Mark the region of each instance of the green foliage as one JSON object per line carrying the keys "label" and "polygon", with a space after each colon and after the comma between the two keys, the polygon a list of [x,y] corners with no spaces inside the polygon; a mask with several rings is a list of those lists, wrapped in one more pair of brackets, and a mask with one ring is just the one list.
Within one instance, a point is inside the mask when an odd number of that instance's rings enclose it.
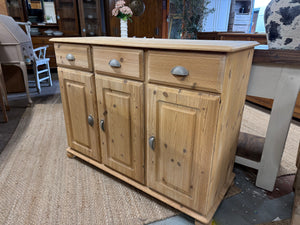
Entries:
{"label": "green foliage", "polygon": [[119,11],[118,16],[117,14],[117,18],[119,18],[125,21],[128,20],[131,22],[132,22],[132,21],[131,17],[133,16],[124,14],[123,13]]}
{"label": "green foliage", "polygon": [[182,25],[180,29],[179,29],[183,36],[187,34],[195,34],[203,29],[203,22],[205,18],[206,18],[208,14],[214,12],[214,9],[208,9],[207,5],[211,2],[208,0],[170,0],[170,17],[178,18],[179,16],[182,20]]}

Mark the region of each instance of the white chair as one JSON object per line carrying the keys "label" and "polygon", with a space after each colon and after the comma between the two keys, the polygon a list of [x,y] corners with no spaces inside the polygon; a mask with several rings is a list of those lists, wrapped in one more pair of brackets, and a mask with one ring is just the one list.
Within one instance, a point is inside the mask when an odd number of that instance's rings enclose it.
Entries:
{"label": "white chair", "polygon": [[[32,64],[35,76],[35,80],[38,93],[41,93],[41,82],[45,80],[48,80],[49,84],[49,86],[52,86],[52,81],[49,64],[50,58],[46,58],[46,51],[48,47],[48,45],[46,46],[40,47],[33,49],[33,56],[32,58],[27,60],[25,64]],[[25,22],[16,22],[21,26],[25,26],[26,33],[29,37],[31,41],[30,29],[31,23],[29,22],[23,23]],[[40,77],[40,75],[44,75],[44,77]],[[44,66],[44,69],[39,67]]]}

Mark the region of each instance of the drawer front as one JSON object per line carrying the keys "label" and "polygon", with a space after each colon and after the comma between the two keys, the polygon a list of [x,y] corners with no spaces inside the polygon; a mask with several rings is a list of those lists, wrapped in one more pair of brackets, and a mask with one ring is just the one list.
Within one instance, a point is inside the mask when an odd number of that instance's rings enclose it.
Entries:
{"label": "drawer front", "polygon": [[[223,76],[226,56],[222,54],[218,54],[181,52],[148,51],[148,65],[147,70],[148,80],[152,82],[189,88],[210,91],[220,93],[222,89]],[[183,74],[179,73],[183,72]]]}
{"label": "drawer front", "polygon": [[91,52],[89,45],[83,45],[65,44],[55,43],[55,50],[57,65],[64,67],[68,67],[80,69],[85,70],[92,71],[92,67]]}
{"label": "drawer front", "polygon": [[100,73],[105,73],[116,76],[123,77],[131,78],[139,80],[142,80],[144,76],[143,50],[130,49],[122,48],[98,47],[93,47],[93,57],[95,68],[95,72]]}

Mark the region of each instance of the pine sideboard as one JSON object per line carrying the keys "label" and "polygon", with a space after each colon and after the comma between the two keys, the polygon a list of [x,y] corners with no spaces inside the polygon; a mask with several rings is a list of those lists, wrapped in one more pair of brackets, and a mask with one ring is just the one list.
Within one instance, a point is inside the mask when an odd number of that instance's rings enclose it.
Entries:
{"label": "pine sideboard", "polygon": [[152,39],[99,37],[92,38],[54,38],[56,58],[68,141],[67,155],[71,157],[76,156],[124,181],[138,189],[195,218],[196,223],[209,224],[216,210],[234,179],[233,166],[253,54],[253,49],[257,42]]}

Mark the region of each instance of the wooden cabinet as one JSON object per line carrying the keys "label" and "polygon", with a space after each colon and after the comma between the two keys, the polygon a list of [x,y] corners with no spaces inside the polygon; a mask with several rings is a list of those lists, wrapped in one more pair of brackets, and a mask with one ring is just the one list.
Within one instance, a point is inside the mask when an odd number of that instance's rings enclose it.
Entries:
{"label": "wooden cabinet", "polygon": [[25,8],[24,1],[22,0],[6,0],[7,12],[9,16],[13,17],[15,21],[20,22],[24,22],[26,21],[26,17],[24,9]]}
{"label": "wooden cabinet", "polygon": [[100,161],[99,140],[97,107],[96,105],[95,86],[94,75],[91,73],[62,68],[58,68],[60,87],[64,111],[68,140],[68,145],[72,148],[93,159]]}
{"label": "wooden cabinet", "polygon": [[[217,208],[233,181],[234,176],[232,172],[249,76],[255,42],[192,41],[134,38],[122,39],[118,38],[99,37],[91,39],[79,38],[54,38],[57,61],[59,65],[70,69],[59,69],[59,73],[69,145],[67,152],[84,160],[152,196],[189,215],[205,224],[210,222]],[[88,124],[90,114],[94,119],[94,126]],[[96,92],[97,107],[94,105]],[[89,48],[92,54],[86,53]],[[101,162],[99,152],[101,147]],[[82,72],[88,70],[93,72]]]}
{"label": "wooden cabinet", "polygon": [[81,34],[83,36],[100,36],[105,34],[106,33],[102,32],[102,27],[104,23],[105,26],[105,21],[102,21],[103,16],[102,15],[101,9],[105,9],[104,8],[103,0],[80,0],[78,1],[79,11],[80,20]]}
{"label": "wooden cabinet", "polygon": [[195,210],[205,214],[206,201],[208,196],[208,172],[213,152],[206,150],[213,149],[215,139],[216,127],[220,102],[220,96],[218,95],[183,90],[148,84],[147,95],[147,135],[150,145],[147,145],[147,177],[148,185],[155,190]]}
{"label": "wooden cabinet", "polygon": [[[137,36],[135,37],[161,38],[162,36],[163,20],[165,20],[168,18],[163,18],[163,0],[155,0],[150,1],[143,1],[145,5],[145,9],[144,13],[140,16],[132,16],[132,22],[128,22],[128,36],[130,37]],[[111,13],[115,5],[116,0],[105,0],[107,10],[106,18],[108,30],[108,35],[113,36],[120,36],[120,19],[112,15]]]}
{"label": "wooden cabinet", "polygon": [[141,183],[144,183],[144,104],[143,91],[144,93],[143,83],[104,76],[96,74],[96,80],[97,100],[101,131],[100,131],[102,155],[102,160],[104,164],[117,171]]}
{"label": "wooden cabinet", "polygon": [[55,2],[57,21],[59,26],[59,30],[63,32],[65,36],[78,36],[80,35],[79,24],[79,20],[77,12],[78,10],[77,1],[75,0],[55,0]]}

